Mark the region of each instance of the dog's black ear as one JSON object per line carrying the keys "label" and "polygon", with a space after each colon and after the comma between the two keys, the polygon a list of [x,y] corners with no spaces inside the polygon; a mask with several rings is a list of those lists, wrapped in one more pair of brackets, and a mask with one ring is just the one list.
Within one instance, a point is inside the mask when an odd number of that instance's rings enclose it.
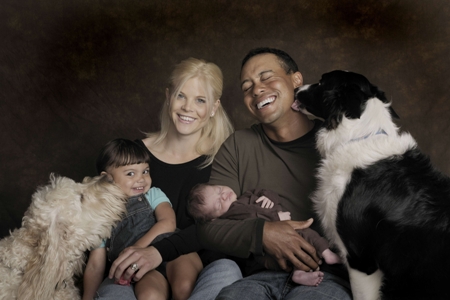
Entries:
{"label": "dog's black ear", "polygon": [[389,111],[390,113],[392,118],[396,119],[400,119],[399,115],[396,113],[392,107],[392,106],[389,107]]}
{"label": "dog's black ear", "polygon": [[325,100],[325,104],[329,109],[328,117],[325,121],[325,126],[329,129],[335,129],[341,122],[344,115],[350,119],[355,119],[360,118],[367,98],[366,94],[362,91],[358,85],[354,84],[343,84],[338,87],[324,93]]}
{"label": "dog's black ear", "polygon": [[377,98],[381,100],[382,102],[387,103],[389,102],[386,97],[384,92],[381,90],[376,86],[369,83],[370,85],[370,90],[372,94],[372,96]]}
{"label": "dog's black ear", "polygon": [[[384,92],[379,89],[378,87],[371,84],[371,88],[370,89],[374,96],[379,99],[383,102],[385,103],[389,103],[389,102]],[[390,113],[392,118],[396,119],[400,119],[400,117],[398,115],[390,105],[389,110]]]}
{"label": "dog's black ear", "polygon": [[325,121],[325,127],[328,129],[326,130],[331,130],[336,129],[339,124],[342,120],[342,114],[338,114],[340,115],[335,115],[331,116],[326,120]]}
{"label": "dog's black ear", "polygon": [[358,85],[351,84],[343,87],[343,96],[342,103],[345,116],[350,119],[359,119],[361,116],[364,109],[367,98],[365,94]]}

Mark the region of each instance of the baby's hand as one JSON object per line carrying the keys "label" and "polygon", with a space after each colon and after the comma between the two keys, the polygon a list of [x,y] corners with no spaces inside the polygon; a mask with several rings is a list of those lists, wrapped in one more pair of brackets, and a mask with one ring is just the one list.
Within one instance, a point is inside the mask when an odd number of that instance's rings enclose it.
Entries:
{"label": "baby's hand", "polygon": [[269,209],[273,207],[274,205],[273,201],[272,201],[268,198],[264,196],[262,196],[258,198],[255,202],[257,203],[262,202],[261,205],[262,208],[267,208]]}
{"label": "baby's hand", "polygon": [[278,215],[280,219],[280,221],[291,220],[291,215],[289,211],[284,212],[280,211],[279,210]]}

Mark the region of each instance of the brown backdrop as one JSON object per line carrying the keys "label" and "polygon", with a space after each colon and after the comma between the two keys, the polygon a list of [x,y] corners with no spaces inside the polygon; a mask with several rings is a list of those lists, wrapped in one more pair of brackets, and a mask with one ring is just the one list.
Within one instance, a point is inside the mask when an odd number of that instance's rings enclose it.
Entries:
{"label": "brown backdrop", "polygon": [[449,67],[450,35],[450,5],[448,0],[407,0],[403,1],[373,0],[234,1],[116,0],[99,1],[85,0],[62,1],[58,0],[2,0],[0,4],[0,136],[2,143],[0,147],[0,237],[19,225],[35,187],[46,183],[51,171],[80,181],[85,175],[95,175],[94,161],[99,149],[107,140],[117,137],[140,138],[144,132],[158,130],[158,112],[164,97],[166,80],[175,63],[190,56],[213,61],[223,69],[225,83],[222,102],[238,130],[253,123],[243,105],[238,79],[241,59],[252,47],[265,46],[281,48],[291,54],[299,65],[306,83],[316,82],[322,73],[335,69],[345,69],[362,73],[384,90],[401,118],[400,126],[415,136],[420,146],[441,170],[450,175],[450,159],[446,152],[449,145],[450,75]]}

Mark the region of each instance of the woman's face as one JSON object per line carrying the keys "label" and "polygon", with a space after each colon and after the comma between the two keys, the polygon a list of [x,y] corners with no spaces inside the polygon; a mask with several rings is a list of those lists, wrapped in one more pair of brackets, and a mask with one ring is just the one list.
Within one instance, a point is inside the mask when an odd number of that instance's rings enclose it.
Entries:
{"label": "woman's face", "polygon": [[[219,100],[215,101],[214,105],[208,104],[207,92],[202,81],[195,77],[188,80],[181,89],[179,93],[171,101],[169,110],[172,121],[176,130],[180,134],[185,135],[200,134],[202,128],[206,125],[210,118],[217,108],[219,104]],[[167,97],[170,97],[167,90]]]}

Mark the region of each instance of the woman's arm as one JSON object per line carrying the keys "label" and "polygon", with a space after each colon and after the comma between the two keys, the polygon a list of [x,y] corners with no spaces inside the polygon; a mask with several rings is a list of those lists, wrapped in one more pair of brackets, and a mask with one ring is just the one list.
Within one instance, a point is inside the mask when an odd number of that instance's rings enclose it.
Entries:
{"label": "woman's arm", "polygon": [[83,282],[83,291],[84,289],[82,300],[90,300],[94,299],[95,294],[103,279],[104,272],[106,263],[106,251],[104,247],[95,249],[90,252],[88,262],[84,273]]}
{"label": "woman's arm", "polygon": [[171,206],[169,202],[163,202],[158,205],[155,210],[156,222],[147,233],[136,242],[134,246],[143,248],[148,246],[159,234],[175,231],[176,225],[176,220],[174,211]]}
{"label": "woman's arm", "polygon": [[199,242],[195,225],[192,225],[167,237],[151,245],[158,250],[162,257],[162,261],[171,261],[177,258],[182,255],[194,252],[197,252],[203,248]]}

